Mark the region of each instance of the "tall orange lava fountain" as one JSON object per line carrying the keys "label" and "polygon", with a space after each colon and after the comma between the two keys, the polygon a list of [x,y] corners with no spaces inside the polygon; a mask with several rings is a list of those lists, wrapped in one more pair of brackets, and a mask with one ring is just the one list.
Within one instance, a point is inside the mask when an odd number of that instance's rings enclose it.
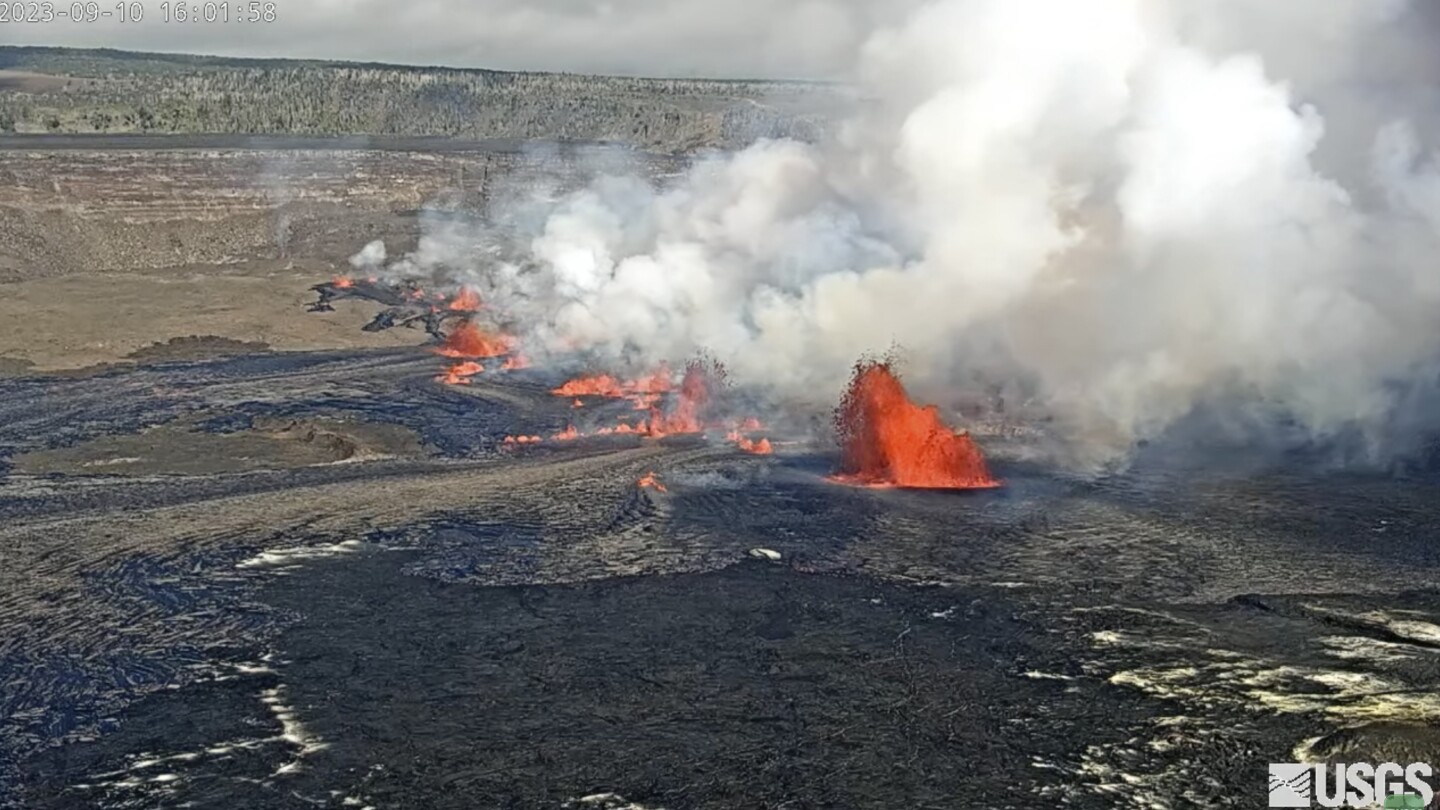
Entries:
{"label": "tall orange lava fountain", "polygon": [[842,465],[834,480],[858,485],[948,489],[978,489],[999,487],[1000,483],[992,478],[980,449],[967,434],[954,432],[942,423],[935,406],[920,406],[912,402],[888,362],[857,363],[849,388],[835,414],[835,426],[842,448]]}

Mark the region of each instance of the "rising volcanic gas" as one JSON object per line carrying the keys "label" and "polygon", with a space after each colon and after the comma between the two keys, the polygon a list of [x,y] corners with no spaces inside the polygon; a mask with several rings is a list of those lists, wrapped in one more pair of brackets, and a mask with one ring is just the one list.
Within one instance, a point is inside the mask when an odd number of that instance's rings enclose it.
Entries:
{"label": "rising volcanic gas", "polygon": [[[738,153],[705,158],[667,185],[612,173],[558,197],[509,199],[506,216],[462,228],[445,219],[391,272],[458,276],[514,317],[523,343],[538,355],[584,348],[600,367],[675,362],[703,349],[720,358],[738,381],[823,411],[835,402],[856,357],[898,342],[907,351],[909,383],[925,391],[992,388],[1043,413],[1073,459],[1113,460],[1202,410],[1222,416],[1206,423],[1272,440],[1277,423],[1299,428],[1304,439],[1342,439],[1374,458],[1402,452],[1435,423],[1440,289],[1429,259],[1440,245],[1440,167],[1430,153],[1435,121],[1413,101],[1435,58],[1407,21],[1428,9],[1403,2],[1245,3],[1238,0],[1125,0],[1096,4],[1054,0],[938,0],[918,5],[901,24],[872,33],[855,61],[856,110],[820,144],[768,139]],[[365,273],[383,272],[384,250],[373,245],[355,259]]]}

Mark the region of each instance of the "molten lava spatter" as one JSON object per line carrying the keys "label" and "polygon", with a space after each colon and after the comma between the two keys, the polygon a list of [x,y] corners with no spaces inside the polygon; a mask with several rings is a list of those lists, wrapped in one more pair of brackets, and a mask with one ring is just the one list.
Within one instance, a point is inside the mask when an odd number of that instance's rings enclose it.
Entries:
{"label": "molten lava spatter", "polygon": [[622,387],[627,394],[658,395],[670,391],[673,386],[670,369],[666,366],[662,365],[649,375],[626,381]]}
{"label": "molten lava spatter", "polygon": [[435,379],[449,385],[469,384],[471,377],[484,371],[483,365],[473,361],[465,361],[450,366],[443,374]]}
{"label": "molten lava spatter", "polygon": [[582,434],[576,429],[574,425],[568,425],[565,430],[552,435],[551,438],[558,441],[568,441],[580,438]]}
{"label": "molten lava spatter", "polygon": [[662,366],[650,374],[630,380],[622,381],[608,374],[586,375],[572,379],[551,391],[553,395],[571,397],[594,396],[609,398],[626,398],[634,402],[637,410],[645,410],[657,403],[661,395],[671,390],[672,386],[670,370]]}
{"label": "molten lava spatter", "polygon": [[658,479],[653,471],[638,479],[637,484],[640,488],[653,488],[660,492],[667,492],[666,487]]}
{"label": "molten lava spatter", "polygon": [[835,426],[842,449],[842,465],[834,480],[852,484],[920,488],[966,489],[992,488],[1000,485],[990,474],[980,449],[967,434],[958,434],[941,423],[936,406],[919,406],[912,402],[888,363],[870,362],[857,365],[849,388],[835,415]]}
{"label": "molten lava spatter", "polygon": [[339,289],[347,289],[354,286],[354,280],[345,276],[337,276],[332,279],[333,286]]}
{"label": "molten lava spatter", "polygon": [[663,414],[658,407],[651,406],[647,432],[652,436],[659,437],[669,434],[701,433],[704,429],[701,419],[702,412],[709,403],[714,389],[723,377],[723,371],[716,365],[697,360],[687,365],[673,410],[668,414]]}
{"label": "molten lava spatter", "polygon": [[448,303],[447,308],[453,311],[470,312],[478,311],[482,304],[479,294],[473,289],[469,287],[462,287]]}
{"label": "molten lava spatter", "polygon": [[514,340],[508,336],[488,334],[475,324],[467,321],[455,329],[445,340],[443,345],[435,350],[437,354],[455,358],[486,358],[509,354],[513,349]]}
{"label": "molten lava spatter", "polygon": [[571,397],[586,396],[619,397],[624,395],[619,383],[613,376],[601,374],[575,378],[550,391],[554,395]]}
{"label": "molten lava spatter", "polygon": [[752,440],[748,438],[742,437],[737,441],[737,445],[742,451],[757,455],[769,455],[773,454],[773,448],[768,438],[762,438],[758,440]]}

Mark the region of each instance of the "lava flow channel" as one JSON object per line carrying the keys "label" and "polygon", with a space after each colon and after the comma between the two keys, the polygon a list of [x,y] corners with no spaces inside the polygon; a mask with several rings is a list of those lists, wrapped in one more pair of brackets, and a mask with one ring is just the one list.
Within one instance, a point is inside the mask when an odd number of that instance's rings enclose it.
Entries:
{"label": "lava flow channel", "polygon": [[982,452],[968,434],[956,433],[941,422],[936,406],[920,406],[912,402],[888,363],[870,362],[857,365],[848,390],[835,414],[835,425],[842,449],[841,469],[832,479],[847,484],[912,488],[951,489],[981,489],[1001,486],[991,475]]}

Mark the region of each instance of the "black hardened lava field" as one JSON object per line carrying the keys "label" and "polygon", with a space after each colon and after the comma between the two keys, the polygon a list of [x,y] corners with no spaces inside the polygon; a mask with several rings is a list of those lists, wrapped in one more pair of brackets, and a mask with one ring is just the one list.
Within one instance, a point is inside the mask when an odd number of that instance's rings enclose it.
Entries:
{"label": "black hardened lava field", "polygon": [[1440,6],[1435,0],[733,0],[94,0],[0,1],[0,810],[1210,810],[1440,807]]}
{"label": "black hardened lava field", "polygon": [[717,439],[609,435],[515,446],[505,436],[558,434],[575,420],[571,399],[550,393],[562,379],[537,369],[475,376],[467,386],[435,383],[437,357],[418,349],[237,356],[0,381],[0,439],[10,461],[0,494],[0,795],[9,807],[915,807],[1242,805],[1258,785],[1254,762],[1287,761],[1297,746],[1375,758],[1425,758],[1440,745],[1422,721],[1436,710],[1437,599],[1410,586],[1435,569],[1433,481],[1327,475],[1299,469],[1198,473],[1151,463],[1112,477],[1066,477],[992,449],[1003,488],[967,492],[854,488],[826,479],[837,459],[823,444],[785,445],[759,456]]}

